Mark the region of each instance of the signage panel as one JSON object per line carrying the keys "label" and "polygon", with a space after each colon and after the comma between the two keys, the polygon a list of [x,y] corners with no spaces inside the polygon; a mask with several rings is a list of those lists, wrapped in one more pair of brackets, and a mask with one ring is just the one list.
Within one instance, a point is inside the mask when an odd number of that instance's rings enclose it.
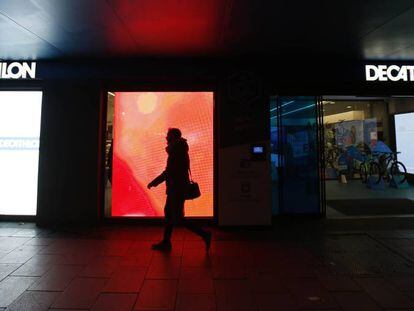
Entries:
{"label": "signage panel", "polygon": [[0,62],[0,79],[35,79],[36,77],[36,62],[13,62],[9,63],[5,62]]}
{"label": "signage panel", "polygon": [[365,73],[366,81],[390,81],[394,82],[401,81],[414,81],[414,66],[410,65],[405,65],[401,66],[395,65],[365,65]]}

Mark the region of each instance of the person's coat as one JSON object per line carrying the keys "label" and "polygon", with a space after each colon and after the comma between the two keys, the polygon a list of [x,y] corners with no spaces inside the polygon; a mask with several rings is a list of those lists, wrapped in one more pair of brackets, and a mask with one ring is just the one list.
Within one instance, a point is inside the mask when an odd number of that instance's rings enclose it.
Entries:
{"label": "person's coat", "polygon": [[190,162],[188,153],[189,149],[187,142],[184,138],[180,138],[179,140],[167,146],[166,150],[168,154],[167,163],[165,170],[157,177],[151,182],[155,186],[156,186],[165,181],[166,183],[166,191],[167,195],[184,196],[188,188],[189,182],[189,168]]}

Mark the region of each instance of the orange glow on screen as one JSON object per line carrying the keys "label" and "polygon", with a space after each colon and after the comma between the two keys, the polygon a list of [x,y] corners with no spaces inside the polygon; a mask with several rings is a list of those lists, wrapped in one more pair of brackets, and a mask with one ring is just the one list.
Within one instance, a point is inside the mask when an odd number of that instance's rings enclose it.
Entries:
{"label": "orange glow on screen", "polygon": [[195,200],[188,200],[185,204],[185,216],[213,216],[213,92],[115,92],[114,119],[114,132],[112,202],[111,216],[153,217],[163,216],[163,210],[166,196],[164,183],[150,190],[146,188],[147,184],[165,169],[167,157],[166,148],[166,133],[169,127],[175,127],[180,128],[189,145],[190,162],[193,179],[198,182],[202,193],[201,197]]}

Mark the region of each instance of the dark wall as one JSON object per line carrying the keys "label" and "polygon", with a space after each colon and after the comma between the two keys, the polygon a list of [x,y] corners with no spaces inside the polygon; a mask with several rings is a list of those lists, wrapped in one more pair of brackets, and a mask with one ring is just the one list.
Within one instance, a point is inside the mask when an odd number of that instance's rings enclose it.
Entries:
{"label": "dark wall", "polygon": [[41,225],[47,225],[65,223],[94,223],[99,217],[98,201],[99,151],[100,138],[99,133],[100,99],[100,88],[96,81],[85,80],[46,80],[43,84],[43,97],[39,171],[37,223]]}

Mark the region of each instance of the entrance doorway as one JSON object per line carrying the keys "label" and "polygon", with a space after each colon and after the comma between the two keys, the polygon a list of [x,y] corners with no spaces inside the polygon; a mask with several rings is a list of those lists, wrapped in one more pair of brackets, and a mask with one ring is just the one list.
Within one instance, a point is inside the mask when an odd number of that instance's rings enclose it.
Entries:
{"label": "entrance doorway", "polygon": [[328,217],[344,217],[401,216],[414,215],[414,188],[412,184],[412,178],[414,171],[414,150],[412,140],[414,136],[414,114],[409,112],[414,111],[414,98],[388,97],[324,96],[323,101],[323,114],[325,167],[323,176],[326,184],[326,212]]}
{"label": "entrance doorway", "polygon": [[192,178],[199,184],[202,195],[196,200],[186,201],[186,217],[213,217],[214,189],[214,142],[213,135],[214,131],[213,114],[214,109],[213,92],[116,92],[108,92],[108,100],[106,134],[106,166],[105,189],[105,217],[128,217],[155,218],[164,216],[163,210],[166,196],[164,183],[156,188],[147,189],[147,184],[161,173],[165,168],[167,158],[165,137],[167,130],[171,127],[180,129],[189,146],[190,165]]}
{"label": "entrance doorway", "polygon": [[323,205],[323,184],[320,179],[319,158],[320,135],[318,127],[319,117],[319,102],[316,96],[272,96],[270,102],[271,158],[272,198],[272,209],[273,215],[284,214],[321,214]]}
{"label": "entrance doorway", "polygon": [[37,207],[38,172],[40,129],[41,121],[42,91],[0,91],[0,215],[25,216],[35,216]]}

